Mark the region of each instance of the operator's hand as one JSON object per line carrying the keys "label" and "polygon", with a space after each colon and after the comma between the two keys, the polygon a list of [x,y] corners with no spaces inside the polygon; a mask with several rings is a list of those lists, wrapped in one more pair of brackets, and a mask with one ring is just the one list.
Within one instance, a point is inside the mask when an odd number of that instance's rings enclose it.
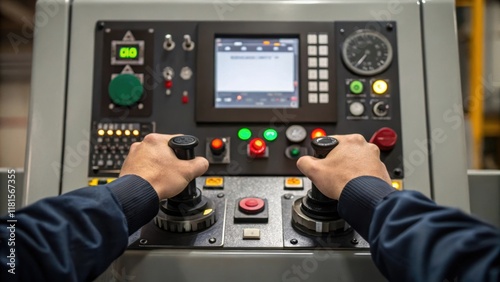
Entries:
{"label": "operator's hand", "polygon": [[309,156],[301,157],[297,162],[297,166],[301,172],[309,178],[318,188],[325,195],[330,198],[338,200],[342,191],[347,183],[354,178],[361,176],[372,176],[380,178],[390,184],[391,182],[389,175],[385,166],[380,160],[380,152],[377,146],[367,142],[362,135],[356,134],[350,135],[339,135],[331,136],[338,140],[339,144],[323,159],[319,159]]}
{"label": "operator's hand", "polygon": [[142,142],[137,142],[132,144],[128,155],[121,169],[120,176],[131,174],[137,175],[148,181],[158,194],[160,199],[170,198],[178,194],[187,186],[190,181],[206,172],[208,168],[208,161],[204,158],[200,157],[190,160],[179,160],[173,151],[168,145],[169,140],[176,135],[153,134],[146,135]]}

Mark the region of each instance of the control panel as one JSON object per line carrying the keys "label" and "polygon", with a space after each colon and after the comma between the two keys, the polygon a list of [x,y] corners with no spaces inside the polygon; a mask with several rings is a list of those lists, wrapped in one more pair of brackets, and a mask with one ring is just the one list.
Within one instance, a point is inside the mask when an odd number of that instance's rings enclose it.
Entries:
{"label": "control panel", "polygon": [[336,140],[327,135],[358,133],[380,148],[381,155],[396,188],[402,189],[404,180],[397,43],[397,24],[393,22],[193,22],[184,21],[145,22],[98,21],[96,27],[90,151],[88,173],[91,184],[105,183],[116,177],[132,143],[140,141],[149,133],[182,133],[187,135],[174,138],[169,145],[180,159],[188,159],[198,155],[208,159],[210,167],[206,174],[190,183],[180,195],[163,201],[157,217],[143,228],[131,248],[190,248],[367,248],[367,243],[336,213],[336,202],[324,196],[296,167],[296,160],[305,154],[322,158],[336,146]]}

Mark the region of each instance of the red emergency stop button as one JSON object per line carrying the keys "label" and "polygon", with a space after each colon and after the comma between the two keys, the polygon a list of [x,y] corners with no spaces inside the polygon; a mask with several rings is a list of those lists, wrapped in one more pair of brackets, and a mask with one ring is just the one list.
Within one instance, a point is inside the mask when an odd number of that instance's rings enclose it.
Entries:
{"label": "red emergency stop button", "polygon": [[259,198],[245,198],[239,201],[239,210],[244,213],[249,214],[256,214],[264,210],[265,203],[263,199]]}
{"label": "red emergency stop button", "polygon": [[219,155],[223,153],[225,149],[225,143],[222,139],[218,138],[214,138],[210,143],[210,149],[213,155]]}
{"label": "red emergency stop button", "polygon": [[370,142],[378,146],[381,151],[385,151],[392,150],[394,147],[397,141],[398,136],[396,132],[392,129],[387,127],[383,127],[374,133],[369,142]]}
{"label": "red emergency stop button", "polygon": [[267,147],[265,142],[263,139],[259,138],[255,138],[251,140],[249,144],[249,152],[250,156],[257,157],[262,156],[265,154],[266,148]]}

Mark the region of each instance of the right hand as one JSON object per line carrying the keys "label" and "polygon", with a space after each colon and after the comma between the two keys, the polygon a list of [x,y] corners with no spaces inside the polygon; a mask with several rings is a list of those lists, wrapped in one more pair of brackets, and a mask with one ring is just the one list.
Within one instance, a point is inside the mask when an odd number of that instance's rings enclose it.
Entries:
{"label": "right hand", "polygon": [[170,198],[178,194],[187,186],[190,181],[206,172],[208,168],[208,161],[204,158],[200,157],[190,160],[182,160],[178,159],[173,151],[168,145],[169,140],[178,135],[166,135],[153,133],[146,135],[142,142],[137,142],[132,144],[128,155],[121,169],[120,177],[129,174],[133,174],[141,177],[150,183],[157,193],[160,199]]}
{"label": "right hand", "polygon": [[362,135],[356,134],[350,135],[339,135],[331,136],[338,140],[339,144],[329,153],[325,159],[319,159],[309,156],[301,157],[297,162],[297,166],[301,172],[311,180],[323,194],[330,198],[338,200],[346,184],[351,180],[360,176],[372,176],[377,177],[391,184],[390,177],[384,164],[380,159],[380,152],[377,146],[366,141]]}

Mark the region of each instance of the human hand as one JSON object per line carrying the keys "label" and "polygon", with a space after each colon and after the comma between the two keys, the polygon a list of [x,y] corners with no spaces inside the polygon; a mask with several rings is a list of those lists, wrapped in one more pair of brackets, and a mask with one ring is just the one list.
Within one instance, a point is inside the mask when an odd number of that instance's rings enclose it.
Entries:
{"label": "human hand", "polygon": [[323,194],[330,198],[338,200],[346,184],[351,180],[360,176],[372,176],[380,178],[390,184],[391,182],[389,175],[385,166],[380,160],[380,152],[377,146],[366,141],[362,135],[356,134],[350,135],[339,135],[331,136],[338,140],[339,144],[329,153],[325,159],[319,159],[309,156],[301,157],[297,162],[297,166],[301,172],[309,178]]}
{"label": "human hand", "polygon": [[178,135],[166,135],[153,133],[146,135],[142,142],[133,143],[121,169],[120,176],[132,174],[139,176],[149,182],[158,194],[160,199],[170,198],[178,194],[187,186],[190,181],[206,172],[208,168],[208,161],[204,158],[200,157],[190,160],[179,160],[173,151],[168,145],[169,140]]}

